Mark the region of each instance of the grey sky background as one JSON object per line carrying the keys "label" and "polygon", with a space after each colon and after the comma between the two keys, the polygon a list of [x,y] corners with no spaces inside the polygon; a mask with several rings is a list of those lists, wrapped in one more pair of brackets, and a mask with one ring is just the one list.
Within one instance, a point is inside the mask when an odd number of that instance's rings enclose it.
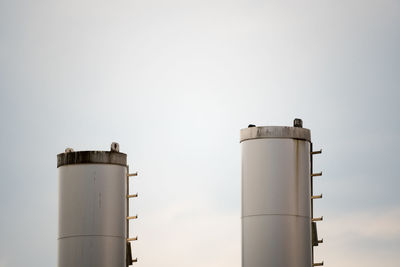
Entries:
{"label": "grey sky background", "polygon": [[122,151],[127,153],[131,168],[141,174],[134,182],[134,191],[141,195],[131,209],[141,217],[130,228],[141,239],[134,245],[134,255],[139,258],[138,266],[211,267],[240,267],[240,158],[239,131],[250,123],[260,125],[291,125],[294,117],[302,118],[306,127],[311,129],[315,149],[324,148],[315,163],[315,170],[325,172],[315,183],[316,193],[324,193],[324,199],[317,202],[315,214],[325,218],[319,225],[319,235],[324,238],[324,244],[316,249],[316,260],[325,260],[325,266],[355,267],[400,266],[399,144],[400,50],[400,4],[399,0],[295,1],[223,0],[181,1],[138,0],[116,1],[44,1],[0,0],[0,115],[1,121],[0,152],[0,267],[41,266],[57,266],[57,181],[56,154],[69,147],[79,150],[108,150],[112,141],[119,141]]}

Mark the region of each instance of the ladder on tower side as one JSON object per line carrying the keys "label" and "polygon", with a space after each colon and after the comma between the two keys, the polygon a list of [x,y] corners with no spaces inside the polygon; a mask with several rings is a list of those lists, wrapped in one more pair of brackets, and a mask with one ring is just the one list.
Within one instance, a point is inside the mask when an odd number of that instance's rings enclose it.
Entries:
{"label": "ladder on tower side", "polygon": [[138,193],[132,194],[130,194],[129,183],[130,185],[130,177],[137,176],[139,176],[137,172],[130,174],[129,171],[129,165],[127,165],[126,186],[126,265],[127,267],[138,261],[137,258],[133,259],[132,256],[132,246],[131,242],[136,241],[138,240],[138,236],[132,237],[130,237],[129,228],[129,224],[130,220],[133,220],[138,219],[138,215],[130,216],[129,213],[129,207],[130,199],[138,197]]}
{"label": "ladder on tower side", "polygon": [[323,243],[323,239],[318,240],[317,227],[317,222],[321,221],[323,220],[323,216],[315,218],[314,217],[314,210],[313,201],[317,199],[321,199],[322,198],[322,194],[318,195],[314,195],[313,188],[314,177],[322,176],[322,172],[317,173],[313,173],[313,156],[322,153],[322,149],[318,151],[313,151],[313,145],[311,142],[311,154],[310,152],[311,170],[310,176],[311,182],[311,217],[312,243],[312,266],[323,266],[325,262],[315,262],[314,259],[314,247],[319,245],[319,244]]}

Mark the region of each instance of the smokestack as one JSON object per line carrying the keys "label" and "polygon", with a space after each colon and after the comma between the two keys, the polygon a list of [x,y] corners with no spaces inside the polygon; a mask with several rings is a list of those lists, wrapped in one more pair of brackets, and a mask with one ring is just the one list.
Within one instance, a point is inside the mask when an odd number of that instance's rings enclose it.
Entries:
{"label": "smokestack", "polygon": [[314,229],[315,233],[312,237],[312,226],[313,222],[323,218],[313,218],[312,202],[317,196],[312,196],[312,177],[320,174],[312,174],[312,153],[311,133],[309,129],[302,128],[303,124],[301,119],[294,119],[294,127],[269,126],[263,127],[250,127],[240,130],[240,138],[242,157],[242,267],[301,267],[320,266],[321,263],[313,263],[313,238],[316,234],[316,226]]}
{"label": "smokestack", "polygon": [[129,197],[138,195],[129,195],[129,177],[136,174],[129,174],[127,162],[127,155],[119,152],[119,143],[112,143],[110,151],[75,151],[71,148],[66,149],[65,153],[57,154],[57,162],[59,186],[59,216],[58,239],[58,267],[86,267],[90,266],[119,267],[125,267],[132,264],[130,242],[138,238],[129,238],[129,220],[137,218],[137,216],[129,216]]}

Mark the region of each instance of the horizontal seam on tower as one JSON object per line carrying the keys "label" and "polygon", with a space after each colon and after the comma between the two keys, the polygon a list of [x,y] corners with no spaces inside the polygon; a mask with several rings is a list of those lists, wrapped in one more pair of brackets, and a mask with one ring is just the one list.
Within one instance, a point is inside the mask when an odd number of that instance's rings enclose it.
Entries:
{"label": "horizontal seam on tower", "polygon": [[242,216],[241,218],[251,217],[262,216],[286,216],[299,217],[309,219],[311,219],[311,217],[299,215],[285,214],[256,214],[254,215],[250,215]]}
{"label": "horizontal seam on tower", "polygon": [[59,237],[58,240],[67,238],[80,237],[105,237],[120,238],[124,239],[124,237],[122,236],[106,235],[69,235],[67,236]]}

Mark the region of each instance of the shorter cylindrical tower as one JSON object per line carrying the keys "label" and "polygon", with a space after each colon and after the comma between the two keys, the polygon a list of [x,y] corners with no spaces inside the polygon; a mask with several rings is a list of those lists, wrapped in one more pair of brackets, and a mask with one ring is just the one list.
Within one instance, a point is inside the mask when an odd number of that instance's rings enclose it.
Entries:
{"label": "shorter cylindrical tower", "polygon": [[71,149],[67,149],[65,153],[57,154],[57,162],[59,182],[59,210],[58,255],[58,267],[126,267],[126,251],[127,245],[126,241],[127,217],[126,209],[127,205],[126,197],[127,187],[127,158],[126,154],[118,152],[119,148],[114,143],[110,151],[81,151],[75,152]]}
{"label": "shorter cylindrical tower", "polygon": [[242,267],[312,267],[311,218],[311,200],[310,157],[311,134],[309,130],[302,128],[302,121],[295,121],[295,127],[280,127],[276,126],[258,127],[249,124],[249,128],[242,129],[240,138],[242,154]]}

